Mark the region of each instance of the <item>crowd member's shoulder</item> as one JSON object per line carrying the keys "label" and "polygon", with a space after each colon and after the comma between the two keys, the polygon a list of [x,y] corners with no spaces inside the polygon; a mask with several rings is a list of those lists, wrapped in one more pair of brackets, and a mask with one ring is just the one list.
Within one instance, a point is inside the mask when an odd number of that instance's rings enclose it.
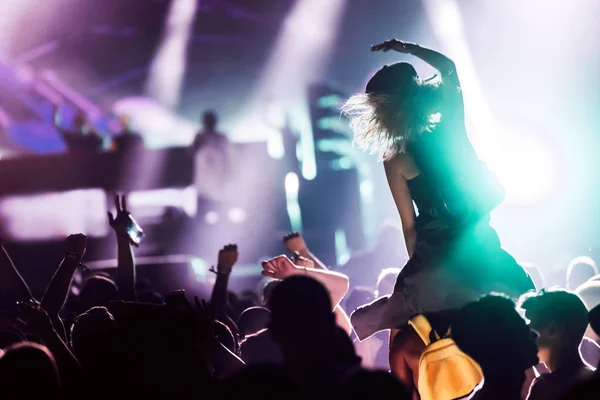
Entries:
{"label": "crowd member's shoulder", "polygon": [[600,361],[600,346],[593,340],[587,337],[584,337],[580,345],[580,353],[585,363],[590,366],[596,366]]}

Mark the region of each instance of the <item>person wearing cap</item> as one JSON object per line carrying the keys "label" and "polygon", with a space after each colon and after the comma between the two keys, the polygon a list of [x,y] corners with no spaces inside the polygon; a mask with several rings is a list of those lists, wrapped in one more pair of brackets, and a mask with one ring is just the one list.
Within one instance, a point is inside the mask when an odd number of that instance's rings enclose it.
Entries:
{"label": "person wearing cap", "polygon": [[442,54],[415,44],[393,39],[371,47],[372,51],[395,51],[416,56],[437,69],[439,76],[421,80],[412,64],[401,62],[382,67],[368,82],[365,93],[352,96],[341,109],[349,118],[356,143],[366,150],[378,155],[383,164],[389,185],[401,219],[406,247],[410,259],[398,276],[393,293],[355,310],[351,319],[358,337],[362,340],[381,330],[402,328],[413,315],[460,307],[491,291],[504,293],[515,298],[534,288],[532,280],[514,258],[501,248],[500,240],[491,225],[489,213],[502,202],[505,193],[495,176],[478,157],[467,136],[461,87],[454,62]]}

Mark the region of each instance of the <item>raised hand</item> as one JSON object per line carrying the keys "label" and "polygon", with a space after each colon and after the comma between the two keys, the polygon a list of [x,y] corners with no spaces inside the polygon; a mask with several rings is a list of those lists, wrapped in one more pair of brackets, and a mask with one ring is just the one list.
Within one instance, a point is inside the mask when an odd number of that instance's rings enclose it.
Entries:
{"label": "raised hand", "polygon": [[390,50],[394,50],[401,53],[409,53],[408,47],[412,44],[407,42],[401,41],[397,39],[391,39],[376,45],[371,46],[371,51],[375,52],[376,51],[381,51],[386,52]]}
{"label": "raised hand", "polygon": [[304,239],[301,234],[297,232],[292,233],[288,234],[283,238],[283,243],[287,250],[292,253],[296,253],[296,252],[301,254],[307,251],[307,246]]}
{"label": "raised hand", "polygon": [[296,274],[303,271],[305,267],[300,267],[294,264],[288,257],[284,255],[280,255],[267,261],[263,261],[262,264],[263,271],[260,273],[265,276],[277,279],[284,279],[291,275]]}
{"label": "raised hand", "polygon": [[67,252],[75,254],[81,259],[85,254],[87,245],[87,235],[80,233],[71,235],[66,238]]}
{"label": "raised hand", "polygon": [[292,256],[292,260],[295,265],[303,268],[314,269],[315,265],[314,261],[308,258],[302,256],[297,252],[295,252]]}
{"label": "raised hand", "polygon": [[238,250],[236,244],[228,244],[219,251],[218,257],[217,272],[224,273],[230,273],[233,267],[237,261],[239,256]]}
{"label": "raised hand", "polygon": [[[106,213],[108,214],[109,223],[112,228],[119,237],[125,237],[129,238],[127,230],[128,225],[131,220],[130,214],[127,208],[126,199],[124,195],[116,195],[114,199],[116,211],[115,217],[111,212]],[[139,244],[130,239],[130,243],[138,248]]]}
{"label": "raised hand", "polygon": [[126,199],[124,195],[116,195],[114,199],[116,210],[116,217],[109,211],[108,214],[109,224],[118,235],[127,235],[126,227],[121,223],[123,220],[129,216],[126,203]]}

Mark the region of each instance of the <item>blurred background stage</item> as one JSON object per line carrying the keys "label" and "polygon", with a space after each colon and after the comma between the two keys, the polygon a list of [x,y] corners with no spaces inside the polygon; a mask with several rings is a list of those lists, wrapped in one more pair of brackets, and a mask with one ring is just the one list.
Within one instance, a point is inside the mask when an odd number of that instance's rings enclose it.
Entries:
{"label": "blurred background stage", "polygon": [[[527,0],[516,2],[489,0],[260,0],[3,0],[0,20],[0,231],[17,263],[34,288],[44,288],[62,254],[60,242],[67,234],[82,231],[92,238],[87,258],[98,269],[113,266],[116,249],[105,218],[115,192],[128,192],[130,209],[149,236],[136,253],[142,265],[183,265],[182,278],[206,283],[220,245],[238,242],[243,265],[234,272],[233,288],[252,285],[258,278],[259,260],[282,253],[281,236],[291,230],[301,230],[314,252],[330,265],[342,267],[357,252],[374,248],[385,221],[399,222],[380,162],[352,146],[351,136],[338,108],[347,96],[363,89],[369,75],[382,65],[406,58],[399,54],[370,54],[369,45],[394,37],[442,50],[456,61],[463,85],[470,136],[479,153],[505,184],[509,197],[492,215],[505,247],[523,262],[533,262],[548,274],[563,268],[576,255],[597,256],[600,219],[597,171],[600,91],[600,26],[595,22],[600,6],[596,0],[557,1]],[[59,103],[67,123],[78,108],[85,111],[93,125],[107,136],[115,135],[114,121],[125,114],[144,140],[145,151],[133,158],[107,152],[89,158],[70,154],[51,121],[54,103]],[[217,203],[197,195],[196,182],[203,177],[186,147],[192,143],[204,110],[216,110],[220,129],[231,141],[233,174],[230,189]],[[370,284],[383,264],[350,273],[354,283]],[[400,235],[386,248],[399,267],[406,260]],[[418,60],[410,59],[424,77],[435,72]]]}

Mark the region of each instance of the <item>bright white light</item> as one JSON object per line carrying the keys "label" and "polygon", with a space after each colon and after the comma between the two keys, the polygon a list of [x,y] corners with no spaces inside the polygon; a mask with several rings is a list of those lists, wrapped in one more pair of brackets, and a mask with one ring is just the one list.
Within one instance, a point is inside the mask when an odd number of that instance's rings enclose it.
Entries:
{"label": "bright white light", "polygon": [[450,57],[454,60],[459,70],[467,115],[474,128],[469,130],[469,135],[479,154],[497,174],[499,179],[507,191],[507,201],[519,204],[534,204],[549,194],[555,183],[556,165],[550,150],[525,132],[519,133],[514,127],[499,129],[483,95],[464,32],[462,19],[456,0],[423,0],[437,37]]}
{"label": "bright white light", "polygon": [[283,28],[279,35],[278,40],[261,77],[261,83],[258,89],[263,92],[261,96],[267,92],[271,92],[272,88],[276,88],[277,92],[286,95],[295,95],[304,90],[306,84],[321,77],[332,45],[337,33],[337,28],[346,0],[298,0],[295,4],[283,23]]}
{"label": "bright white light", "polygon": [[239,208],[232,208],[228,210],[228,217],[230,221],[230,222],[238,224],[243,223],[246,219],[246,213],[243,209]]}
{"label": "bright white light", "polygon": [[375,186],[372,180],[366,180],[360,183],[360,192],[362,200],[366,203],[373,203],[374,201],[374,196]]}
{"label": "bright white light", "polygon": [[458,32],[462,32],[462,19],[460,14],[458,8],[457,4],[453,1],[439,1],[440,7],[437,11],[439,18],[440,23],[437,28],[438,35],[443,36],[456,36]]}
{"label": "bright white light", "polygon": [[285,154],[285,149],[282,136],[280,132],[273,129],[269,129],[268,131],[267,148],[267,152],[270,157],[274,159],[278,159],[279,160],[284,158]]}
{"label": "bright white light", "polygon": [[472,123],[474,129],[469,131],[469,136],[477,147],[477,141],[484,140],[481,135],[488,135],[493,136],[495,124],[487,102],[483,94],[470,52],[463,26],[462,16],[455,0],[424,0],[424,4],[435,33],[443,48],[443,52],[447,54],[456,64],[460,76],[467,117]]}
{"label": "bright white light", "polygon": [[134,212],[137,217],[144,215],[153,208],[159,209],[161,215],[165,207],[172,207],[181,209],[190,217],[195,216],[197,211],[197,193],[195,187],[191,186],[184,189],[168,188],[143,191],[135,191],[128,194],[128,205]]}
{"label": "bright white light", "polygon": [[294,203],[290,202],[287,206],[287,210],[290,221],[290,225],[293,232],[298,232],[302,230],[302,221],[301,210],[298,203]]}
{"label": "bright white light", "polygon": [[343,156],[339,158],[335,160],[334,160],[330,163],[330,167],[334,170],[338,171],[341,170],[348,170],[352,168],[355,164],[351,157]]}
{"label": "bright white light", "polygon": [[347,244],[346,235],[344,230],[339,229],[335,231],[335,239],[336,257],[337,265],[344,265],[349,261],[350,257],[350,250]]}
{"label": "bright white light", "polygon": [[207,262],[203,259],[196,257],[192,257],[190,260],[190,264],[196,280],[198,282],[205,282],[208,276],[209,266]]}
{"label": "bright white light", "polygon": [[7,50],[20,51],[24,49],[15,49],[10,46],[15,40],[16,35],[22,35],[23,31],[24,23],[27,25],[29,35],[34,34],[36,28],[48,23],[49,18],[56,17],[55,11],[58,3],[49,1],[23,0],[1,0],[2,11],[0,14],[0,59],[9,55]]}
{"label": "bright white light", "polygon": [[18,240],[37,240],[64,237],[75,232],[83,232],[92,237],[98,237],[105,236],[108,232],[108,226],[106,218],[107,205],[105,192],[100,189],[83,189],[70,191],[18,196],[9,196],[0,199],[0,217],[10,238]]}
{"label": "bright white light", "polygon": [[285,184],[286,196],[291,199],[297,199],[299,187],[299,181],[298,177],[295,173],[291,172],[286,175],[285,180]]}
{"label": "bright white light", "polygon": [[288,215],[289,217],[291,226],[293,231],[301,231],[302,227],[302,221],[301,210],[298,202],[299,180],[297,174],[291,172],[286,175],[285,180],[286,202]]}
{"label": "bright white light", "polygon": [[213,211],[210,211],[206,213],[204,218],[206,223],[209,224],[213,225],[217,223],[219,220],[219,216],[217,212]]}
{"label": "bright white light", "polygon": [[275,129],[280,130],[284,128],[286,120],[285,111],[283,104],[277,102],[271,102],[267,107],[265,118],[268,124]]}
{"label": "bright white light", "polygon": [[198,132],[199,126],[180,117],[172,111],[152,99],[145,97],[128,97],[115,102],[113,106],[113,111],[115,115],[127,115],[130,119],[132,124],[139,133],[143,135],[145,148],[162,148],[178,146],[189,146],[192,142],[196,133]]}
{"label": "bright white light", "polygon": [[550,149],[541,142],[526,136],[512,134],[495,142],[495,150],[486,154],[485,159],[492,170],[496,172],[498,178],[505,188],[507,193],[507,201],[517,204],[534,204],[542,200],[551,193],[553,188],[556,183],[555,178],[557,171],[556,161]]}
{"label": "bright white light", "polygon": [[163,36],[150,67],[147,88],[148,93],[161,104],[172,109],[178,104],[185,72],[187,49],[197,7],[197,0],[172,0],[169,9],[163,32]]}

